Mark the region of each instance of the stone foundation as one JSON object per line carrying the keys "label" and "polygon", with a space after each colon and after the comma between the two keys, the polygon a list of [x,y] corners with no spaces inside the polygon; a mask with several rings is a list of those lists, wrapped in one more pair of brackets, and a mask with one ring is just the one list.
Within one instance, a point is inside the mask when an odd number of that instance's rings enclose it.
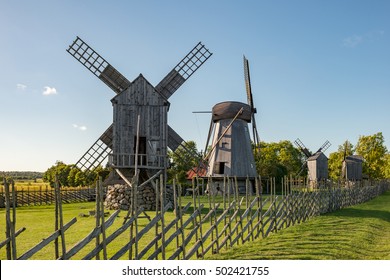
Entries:
{"label": "stone foundation", "polygon": [[[109,185],[108,188],[104,204],[107,209],[116,210],[120,209],[123,210],[129,210],[131,206],[131,189],[128,185],[122,184],[116,184],[114,185]],[[138,207],[142,207],[146,211],[151,211],[156,210],[156,196],[155,191],[153,187],[149,185],[146,185],[138,188],[137,203]],[[167,187],[165,197],[165,204],[171,202],[173,206],[174,197],[173,196],[173,191],[171,187]],[[159,208],[160,203],[158,203]]]}

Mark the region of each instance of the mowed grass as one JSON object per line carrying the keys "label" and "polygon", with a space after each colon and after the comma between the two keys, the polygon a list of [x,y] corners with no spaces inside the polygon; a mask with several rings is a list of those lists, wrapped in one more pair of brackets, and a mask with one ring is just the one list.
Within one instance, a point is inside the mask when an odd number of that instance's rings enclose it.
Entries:
{"label": "mowed grass", "polygon": [[[42,205],[44,206],[16,207],[16,230],[24,227],[27,229],[16,238],[18,257],[52,234],[55,230],[55,205]],[[90,211],[95,210],[95,202],[63,204],[63,215],[64,225],[76,216],[77,222],[68,229],[65,233],[66,248],[68,250],[89,234],[96,227],[96,221],[94,216],[85,217]],[[107,246],[107,254],[109,258],[122,248],[129,240],[129,229],[128,229]],[[31,259],[42,260],[50,260],[55,258],[54,243],[52,242],[34,255]],[[106,230],[106,237],[122,226],[127,211],[121,211],[115,220],[112,226]],[[139,246],[141,251],[155,236],[155,230],[153,227],[140,241]],[[93,240],[71,259],[81,259],[95,247],[95,241]],[[5,240],[5,210],[3,207],[0,211],[0,241]],[[165,226],[175,218],[175,214],[170,209],[165,215]],[[205,206],[202,212],[204,216],[207,213],[209,208],[209,202],[207,197],[202,197],[201,201]],[[172,254],[177,248],[174,240],[166,250],[167,255]],[[145,218],[138,220],[139,231],[150,222]],[[182,206],[194,201],[190,195],[182,199]],[[183,216],[184,222],[193,212],[192,205]],[[4,246],[0,251],[0,259],[6,259],[6,250]],[[154,210],[145,212],[152,218],[156,215]],[[190,231],[194,227],[192,222],[184,231]],[[114,214],[115,210],[104,210],[109,215]],[[222,198],[217,197],[215,203],[222,203]],[[168,237],[175,230],[175,226],[167,234]],[[154,246],[149,250],[151,251],[145,256],[149,256],[154,250]],[[120,259],[128,259],[128,254],[126,254]],[[158,222],[159,232],[161,231],[161,222]],[[190,243],[190,247],[195,241],[195,236]]]}
{"label": "mowed grass", "polygon": [[320,216],[314,218],[305,223],[291,227],[270,235],[268,238],[257,240],[228,250],[216,255],[211,255],[207,257],[210,259],[256,259],[287,260],[291,259],[298,260],[303,259],[326,260],[349,260],[353,259],[366,260],[390,260],[390,190],[384,194],[366,203],[347,208]]}
{"label": "mowed grass", "polygon": [[[300,224],[270,235],[268,238],[254,241],[241,246],[237,246],[218,255],[208,255],[208,259],[390,259],[390,191],[369,202],[325,215],[313,218],[306,223]],[[43,206],[17,207],[16,231],[23,226],[28,229],[17,237],[17,252],[19,256],[54,232],[54,224],[55,218],[54,205]],[[95,202],[85,203],[63,204],[64,224],[76,216],[77,222],[66,231],[66,242],[68,250],[90,232],[95,226],[95,217],[80,217],[79,214],[86,214],[95,209]],[[129,231],[127,230],[107,247],[109,258],[125,244],[129,241]],[[54,245],[51,243],[32,257],[32,259],[54,259]],[[122,211],[111,227],[107,229],[107,236],[122,225],[126,212]],[[0,211],[0,241],[5,240],[5,211],[3,207]],[[140,241],[139,247],[142,248],[155,237],[155,230],[151,229]],[[71,259],[80,259],[93,249],[95,241],[93,241]],[[168,256],[177,248],[174,240],[166,251]],[[175,216],[170,210],[166,215],[165,224],[169,223]],[[139,226],[140,230],[148,223],[148,219],[139,219]],[[4,246],[0,251],[0,259],[6,259],[6,251]],[[185,197],[182,203],[183,207],[187,202],[192,202],[191,197]],[[190,208],[185,216],[184,220],[194,211]],[[203,198],[203,202],[208,209],[207,198]],[[153,218],[155,212],[146,212]],[[121,259],[127,259],[129,254],[125,254]],[[192,222],[186,230],[192,230]],[[111,215],[115,211],[109,211]],[[153,251],[153,247],[147,256]],[[172,233],[173,228],[167,236]],[[207,209],[203,209],[205,214]]]}

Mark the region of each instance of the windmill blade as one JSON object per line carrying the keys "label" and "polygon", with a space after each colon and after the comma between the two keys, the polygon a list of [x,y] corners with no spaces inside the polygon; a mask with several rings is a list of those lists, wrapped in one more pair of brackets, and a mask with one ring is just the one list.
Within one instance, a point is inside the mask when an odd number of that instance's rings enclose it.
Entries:
{"label": "windmill blade", "polygon": [[313,155],[310,152],[305,146],[302,141],[298,138],[293,142],[296,144],[296,145],[305,156],[307,158],[308,158]]}
{"label": "windmill blade", "polygon": [[243,55],[244,72],[245,84],[247,95],[247,102],[251,109],[251,113],[252,131],[255,147],[256,145],[255,152],[259,154],[260,145],[259,147],[260,140],[257,129],[255,117],[256,110],[254,107],[253,97],[252,92],[250,78],[249,63],[248,59],[244,56]]}
{"label": "windmill blade", "polygon": [[198,155],[196,154],[195,154],[186,147],[186,143],[180,135],[178,134],[168,125],[168,147],[174,152],[180,147],[182,148],[189,154],[193,157],[195,157]]}
{"label": "windmill blade", "polygon": [[96,168],[101,165],[103,161],[107,158],[108,154],[112,152],[113,129],[113,125],[111,125],[99,138],[87,151],[79,160],[75,165],[77,167],[81,170],[86,171],[92,171]]}
{"label": "windmill blade", "polygon": [[244,68],[245,85],[247,94],[247,101],[248,105],[250,105],[252,111],[255,110],[254,106],[252,93],[251,86],[250,78],[249,65],[249,61],[245,58],[247,57],[243,56]]}
{"label": "windmill blade", "polygon": [[86,68],[107,85],[117,94],[128,88],[131,83],[118,71],[96,52],[87,44],[83,40],[77,36],[76,40],[68,47],[67,52],[69,53],[77,60],[86,67]]}
{"label": "windmill blade", "polygon": [[317,152],[325,152],[331,145],[331,144],[327,139],[326,142],[319,148]]}
{"label": "windmill blade", "polygon": [[301,167],[299,171],[296,176],[300,176],[300,175],[303,171],[307,165],[307,161],[305,161]]}
{"label": "windmill blade", "polygon": [[186,147],[186,143],[180,135],[178,135],[168,124],[168,146],[181,160],[185,161],[186,159],[181,154],[176,152],[179,147],[185,150],[186,153],[192,158],[199,159],[198,165],[197,168],[191,168],[193,172],[197,174],[197,175],[201,175],[203,169],[207,168],[207,164],[202,161],[202,160],[197,153],[190,150]]}
{"label": "windmill blade", "polygon": [[167,76],[163,78],[161,82],[156,86],[157,91],[159,92],[167,99],[207,60],[212,54],[200,41],[170,72],[169,72]]}
{"label": "windmill blade", "polygon": [[260,140],[259,135],[257,129],[255,118],[253,116],[252,121],[252,128],[253,138],[255,139],[253,139],[255,146],[255,150],[256,154],[260,152]]}
{"label": "windmill blade", "polygon": [[181,146],[183,146],[182,143],[185,142],[182,137],[178,134],[168,125],[168,146],[173,152]]}
{"label": "windmill blade", "polygon": [[211,117],[209,130],[206,143],[203,156],[205,158],[206,154],[207,156],[208,151],[207,151],[210,140],[215,126],[213,119]]}

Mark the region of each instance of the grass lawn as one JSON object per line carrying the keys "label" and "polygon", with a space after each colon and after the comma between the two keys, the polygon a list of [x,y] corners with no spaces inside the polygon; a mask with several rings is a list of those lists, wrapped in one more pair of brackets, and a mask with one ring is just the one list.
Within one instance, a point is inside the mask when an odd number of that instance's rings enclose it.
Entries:
{"label": "grass lawn", "polygon": [[[235,247],[217,255],[205,255],[210,259],[390,259],[390,191],[369,202],[314,218],[305,223],[285,229],[266,238]],[[54,232],[54,205],[43,206],[18,207],[16,230],[26,226],[27,230],[17,237],[17,251],[18,257]],[[64,224],[76,216],[77,222],[66,231],[65,237],[68,251],[75,244],[87,235],[95,226],[95,217],[83,217],[79,214],[88,214],[90,210],[94,210],[95,202],[83,203],[63,204]],[[129,241],[129,233],[124,233],[107,246],[109,258]],[[31,258],[33,259],[54,259],[54,245],[50,244]],[[122,211],[111,227],[107,229],[107,236],[121,226],[126,212]],[[0,210],[0,241],[5,240],[5,208]],[[141,249],[155,237],[155,230],[151,229],[140,242]],[[72,258],[80,259],[93,249],[95,241],[93,241]],[[177,248],[174,240],[166,251],[168,256]],[[139,219],[139,226],[140,230],[148,223],[148,219]],[[166,224],[175,217],[171,211],[166,214]],[[0,259],[6,259],[6,251],[4,246],[0,251]],[[192,201],[191,197],[184,197],[182,205]],[[203,198],[205,209],[209,207],[207,198]],[[191,207],[185,216],[189,216],[192,212]],[[147,212],[153,218],[156,212]],[[191,222],[186,230],[190,230],[193,226]],[[121,259],[127,259],[127,253]],[[111,215],[115,211],[109,211]],[[173,228],[167,236],[172,233]]]}
{"label": "grass lawn", "polygon": [[390,190],[384,194],[366,203],[343,209],[338,211],[314,218],[305,223],[288,228],[271,235],[267,238],[254,241],[228,250],[223,252],[218,255],[211,255],[207,257],[211,259],[267,259],[276,260],[294,259],[341,260],[350,259],[369,260],[373,259],[390,260]]}

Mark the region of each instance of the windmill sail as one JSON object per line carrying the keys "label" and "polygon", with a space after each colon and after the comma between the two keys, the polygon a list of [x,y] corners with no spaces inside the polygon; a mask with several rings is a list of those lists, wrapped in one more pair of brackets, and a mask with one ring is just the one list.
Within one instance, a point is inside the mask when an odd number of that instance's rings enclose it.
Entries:
{"label": "windmill sail", "polygon": [[102,164],[112,150],[112,144],[113,126],[111,125],[99,138],[87,151],[78,161],[75,166],[84,171],[92,171],[96,168]]}
{"label": "windmill sail", "polygon": [[247,96],[247,102],[251,109],[251,116],[252,128],[253,140],[257,148],[256,151],[258,151],[259,147],[260,140],[256,125],[255,114],[257,111],[254,105],[252,92],[250,78],[249,63],[248,58],[247,60],[245,56],[243,56],[244,67],[244,71],[245,85]]}
{"label": "windmill sail", "polygon": [[92,73],[101,80],[115,92],[119,93],[128,87],[131,83],[118,71],[81,39],[82,38],[77,37],[75,41],[71,44],[67,50],[72,56],[82,64]]}
{"label": "windmill sail", "polygon": [[200,41],[162,80],[156,87],[157,91],[159,91],[167,100],[197,69],[212,55],[212,54]]}

